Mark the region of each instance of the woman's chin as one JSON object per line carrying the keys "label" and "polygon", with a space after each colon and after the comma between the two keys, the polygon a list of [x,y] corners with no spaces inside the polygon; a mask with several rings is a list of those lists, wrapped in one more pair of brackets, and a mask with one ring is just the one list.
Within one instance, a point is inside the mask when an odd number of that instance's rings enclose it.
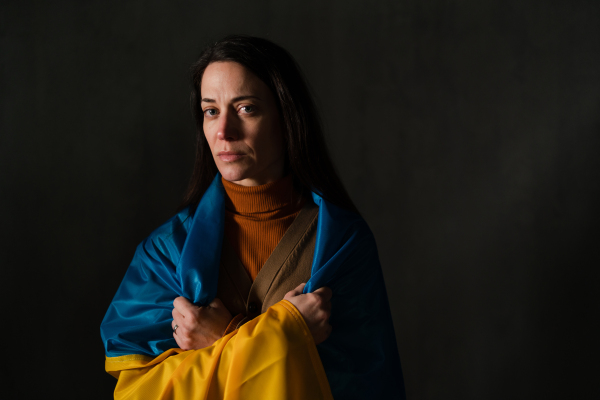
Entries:
{"label": "woman's chin", "polygon": [[244,180],[248,178],[246,171],[232,170],[228,168],[227,169],[219,170],[223,178],[224,179],[228,181],[236,183],[237,182]]}
{"label": "woman's chin", "polygon": [[256,186],[276,181],[283,177],[283,170],[277,169],[258,170],[254,165],[252,168],[240,168],[240,166],[230,166],[218,169],[224,179],[230,182],[243,186]]}

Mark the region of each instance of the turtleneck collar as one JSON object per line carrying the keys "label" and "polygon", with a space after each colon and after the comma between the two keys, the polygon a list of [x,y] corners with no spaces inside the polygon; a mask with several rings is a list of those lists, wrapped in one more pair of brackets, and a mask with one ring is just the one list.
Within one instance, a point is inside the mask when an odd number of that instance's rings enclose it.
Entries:
{"label": "turtleneck collar", "polygon": [[293,178],[292,174],[288,174],[287,176],[277,181],[257,186],[241,186],[228,181],[222,178],[222,182],[226,193],[225,200],[225,206],[228,211],[241,215],[251,215],[257,218],[260,214],[264,214],[270,218],[284,216],[298,211],[301,207],[303,202],[298,202],[298,195],[295,191],[293,185]]}

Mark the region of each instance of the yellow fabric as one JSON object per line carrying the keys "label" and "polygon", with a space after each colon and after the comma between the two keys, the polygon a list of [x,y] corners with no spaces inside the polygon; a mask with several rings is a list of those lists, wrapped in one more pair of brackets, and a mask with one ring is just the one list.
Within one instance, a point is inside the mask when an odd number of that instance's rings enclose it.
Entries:
{"label": "yellow fabric", "polygon": [[312,336],[298,310],[286,300],[282,300],[264,313],[216,342],[209,348],[186,351],[179,349],[171,349],[154,358],[136,355],[106,358],[106,371],[119,378],[115,391],[115,399],[170,399],[177,400],[200,399],[288,399],[292,400],[311,399],[332,399],[330,388]]}

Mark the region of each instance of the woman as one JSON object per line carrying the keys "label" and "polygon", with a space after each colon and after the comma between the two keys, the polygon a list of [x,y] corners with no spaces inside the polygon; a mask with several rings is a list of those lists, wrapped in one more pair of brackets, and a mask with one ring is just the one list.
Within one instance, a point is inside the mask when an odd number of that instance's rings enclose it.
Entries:
{"label": "woman", "polygon": [[106,370],[120,379],[114,395],[119,398],[332,398],[404,398],[404,389],[391,318],[373,236],[348,197],[330,162],[313,104],[297,66],[286,51],[265,39],[232,35],[208,47],[193,68],[192,106],[198,129],[196,163],[182,210],[141,244],[100,328],[107,353]]}

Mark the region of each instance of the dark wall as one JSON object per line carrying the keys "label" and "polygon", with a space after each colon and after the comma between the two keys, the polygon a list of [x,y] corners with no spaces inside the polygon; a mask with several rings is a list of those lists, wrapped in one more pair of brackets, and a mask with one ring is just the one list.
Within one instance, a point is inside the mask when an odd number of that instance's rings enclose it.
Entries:
{"label": "dark wall", "polygon": [[597,353],[600,169],[600,2],[594,1],[316,1],[301,2],[261,1],[146,1],[4,1],[0,7],[0,260],[2,269],[3,385],[12,398],[46,398],[50,394],[76,399],[110,398],[115,380],[103,371],[104,356],[98,327],[138,243],[175,211],[191,170],[194,129],[188,103],[188,67],[208,41],[234,32],[263,36],[286,46],[302,65],[317,98],[337,166],[349,190],[377,237],[410,399],[592,398],[598,373]]}

